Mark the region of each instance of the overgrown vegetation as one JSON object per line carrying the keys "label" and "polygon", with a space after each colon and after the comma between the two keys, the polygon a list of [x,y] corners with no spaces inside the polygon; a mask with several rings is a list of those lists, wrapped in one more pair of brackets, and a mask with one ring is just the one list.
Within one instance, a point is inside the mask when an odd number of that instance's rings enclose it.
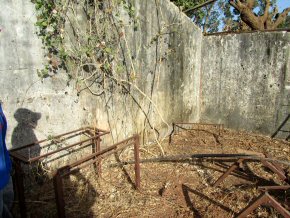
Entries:
{"label": "overgrown vegetation", "polygon": [[114,5],[106,5],[101,1],[81,1],[77,3],[70,1],[55,1],[33,0],[37,11],[37,20],[36,25],[38,28],[38,35],[41,38],[47,52],[46,55],[48,63],[42,71],[39,71],[40,76],[47,77],[51,72],[55,72],[60,69],[66,69],[69,78],[74,77],[79,83],[84,83],[93,78],[97,71],[101,71],[105,75],[110,75],[112,61],[116,54],[115,48],[118,40],[117,33],[111,28],[114,23],[112,16]]}
{"label": "overgrown vegetation", "polygon": [[[37,13],[37,19],[38,35],[42,40],[46,53],[46,57],[48,61],[44,68],[38,71],[39,76],[43,78],[53,76],[57,73],[63,72],[68,75],[68,85],[73,81],[79,95],[84,90],[88,91],[93,95],[104,99],[107,108],[109,108],[108,103],[112,98],[112,93],[117,93],[123,95],[125,100],[127,95],[135,104],[136,109],[141,110],[145,118],[144,125],[140,131],[144,131],[148,127],[155,135],[157,140],[159,140],[159,133],[152,123],[149,117],[149,113],[159,117],[164,124],[169,126],[163,118],[156,104],[152,99],[152,93],[148,95],[138,85],[136,81],[138,68],[136,71],[134,54],[132,54],[125,30],[131,28],[130,31],[134,32],[139,31],[139,27],[140,23],[133,5],[131,1],[121,0],[110,0],[106,1],[96,0],[82,0],[78,1],[66,0],[33,0]],[[152,40],[148,47],[154,44],[158,45],[158,41],[162,36],[164,27],[160,31]],[[156,66],[162,62],[156,59]],[[144,102],[150,107],[143,108]],[[156,118],[151,116],[152,120]]]}

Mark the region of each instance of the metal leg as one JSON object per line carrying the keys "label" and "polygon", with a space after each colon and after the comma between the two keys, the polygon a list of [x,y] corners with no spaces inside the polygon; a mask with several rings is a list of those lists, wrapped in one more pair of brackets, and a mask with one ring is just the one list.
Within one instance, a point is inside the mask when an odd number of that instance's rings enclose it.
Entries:
{"label": "metal leg", "polygon": [[[99,152],[101,150],[100,145],[100,141],[101,141],[100,137],[97,137],[97,138],[93,140],[92,147],[92,154]],[[100,176],[101,176],[102,171],[101,168],[101,159],[92,165],[94,165],[95,172],[96,170],[99,177]],[[99,132],[97,132],[97,135],[99,135]]]}
{"label": "metal leg", "polygon": [[64,200],[63,185],[62,178],[60,174],[60,171],[57,171],[53,178],[54,189],[55,193],[55,197],[57,206],[57,210],[58,216],[60,218],[65,218],[65,204]]}
{"label": "metal leg", "polygon": [[[97,163],[97,168],[98,176],[101,176],[102,174],[102,160],[100,159]],[[99,136],[96,140],[96,152],[100,152],[101,150],[100,144],[101,140]]]}
{"label": "metal leg", "polygon": [[139,190],[140,190],[141,186],[140,171],[140,156],[139,152],[140,142],[139,135],[135,135],[134,151],[135,165],[135,181],[136,189]]}
{"label": "metal leg", "polygon": [[172,123],[173,128],[169,136],[169,144],[171,144],[172,143],[175,130],[175,123]]}
{"label": "metal leg", "polygon": [[240,167],[240,164],[245,160],[243,159],[238,159],[238,161],[233,164],[223,175],[219,177],[219,179],[212,185],[215,187],[219,185],[228,175],[236,169]]}
{"label": "metal leg", "polygon": [[24,175],[21,167],[21,163],[18,161],[14,161],[15,169],[15,181],[17,192],[19,203],[20,212],[21,218],[26,218],[27,216],[26,204],[25,202],[24,185],[23,177]]}
{"label": "metal leg", "polygon": [[267,161],[263,160],[261,161],[264,166],[270,169],[270,170],[278,175],[282,181],[285,181],[287,178],[285,174],[284,170],[282,170],[278,169],[275,165]]}
{"label": "metal leg", "polygon": [[262,194],[251,202],[250,202],[248,206],[241,211],[236,217],[237,218],[243,218],[250,214],[250,213],[261,205],[270,205],[272,206],[286,218],[288,218],[290,217],[290,213],[278,202],[271,196],[267,193],[268,192]]}

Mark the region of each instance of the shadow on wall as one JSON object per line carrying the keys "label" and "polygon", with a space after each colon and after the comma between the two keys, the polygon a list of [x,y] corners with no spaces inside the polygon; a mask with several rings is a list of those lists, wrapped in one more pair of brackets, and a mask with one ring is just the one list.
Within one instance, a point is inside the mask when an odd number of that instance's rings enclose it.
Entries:
{"label": "shadow on wall", "polygon": [[[37,113],[25,108],[18,108],[14,114],[14,117],[18,123],[16,127],[14,129],[12,134],[12,138],[11,145],[12,143],[12,148],[16,148],[29,144],[33,143],[38,141],[38,140],[34,132],[35,127],[36,128],[38,120],[41,118],[41,113]],[[25,149],[25,153],[21,153],[26,157],[31,157],[36,156],[40,154],[40,145],[36,145],[29,149]]]}
{"label": "shadow on wall", "polygon": [[[41,118],[41,113],[37,113],[25,108],[18,108],[14,114],[14,117],[18,123],[14,129],[12,135],[12,141],[11,139],[12,149],[16,148],[33,143],[37,142],[38,140],[34,132],[35,127],[36,128],[38,120]],[[46,174],[41,166],[41,164],[37,162],[35,166],[28,168],[37,184],[42,185],[46,179]],[[21,150],[17,151],[22,155],[28,159],[35,157],[40,155],[41,151],[40,145],[36,143],[35,145],[26,149]]]}

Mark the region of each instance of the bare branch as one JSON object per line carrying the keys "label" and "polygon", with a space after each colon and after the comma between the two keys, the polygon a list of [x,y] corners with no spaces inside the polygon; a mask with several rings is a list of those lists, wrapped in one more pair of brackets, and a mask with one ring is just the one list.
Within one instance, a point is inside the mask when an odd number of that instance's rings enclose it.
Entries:
{"label": "bare branch", "polygon": [[190,11],[194,11],[195,10],[203,7],[209,4],[211,4],[217,1],[218,0],[211,0],[207,1],[192,8],[188,9],[182,12],[186,13]]}
{"label": "bare branch", "polygon": [[288,13],[290,13],[290,7],[283,10],[283,11],[279,16],[274,22],[273,27],[273,29],[275,29],[286,20]]}
{"label": "bare branch", "polygon": [[211,11],[214,5],[212,4],[207,11],[207,13],[203,28],[203,32],[206,33],[207,31],[208,22],[210,14]]}
{"label": "bare branch", "polygon": [[[248,8],[251,8],[249,9],[253,10],[255,4],[255,0],[247,0],[247,4],[246,4]],[[270,0],[265,0],[268,1]]]}
{"label": "bare branch", "polygon": [[244,10],[246,6],[239,0],[234,1],[236,0],[230,0],[229,3],[231,5],[236,9],[241,12],[242,11]]}
{"label": "bare branch", "polygon": [[269,16],[269,10],[271,5],[270,0],[266,0],[266,4],[264,14],[262,17],[262,18],[263,23],[267,22],[266,21]]}
{"label": "bare branch", "polygon": [[229,4],[235,8],[235,9],[239,10],[239,9],[236,3],[232,0],[230,0],[229,3]]}

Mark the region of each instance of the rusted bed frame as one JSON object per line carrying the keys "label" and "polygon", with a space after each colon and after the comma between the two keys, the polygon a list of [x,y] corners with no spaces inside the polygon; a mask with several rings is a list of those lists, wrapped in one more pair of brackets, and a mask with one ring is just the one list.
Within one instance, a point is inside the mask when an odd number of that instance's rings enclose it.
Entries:
{"label": "rusted bed frame", "polygon": [[[10,150],[10,155],[13,161],[14,169],[15,169],[14,180],[18,196],[20,212],[21,217],[26,217],[27,215],[26,205],[25,201],[24,180],[23,180],[25,173],[24,173],[21,165],[24,164],[30,165],[34,163],[40,162],[41,160],[59,152],[78,146],[81,148],[85,148],[92,145],[92,153],[96,153],[100,151],[100,147],[101,137],[105,135],[110,133],[110,131],[104,130],[98,128],[90,127],[84,127],[66,133],[55,136],[49,139],[42,140],[29,144],[16,148]],[[47,143],[47,142],[60,139],[62,137],[67,137],[62,140],[64,141],[73,137],[82,134],[88,134],[88,139],[83,140],[46,153],[31,158],[27,157],[17,152],[19,151],[30,148],[37,145],[41,146],[41,144]],[[54,144],[54,142],[51,142],[50,145]],[[98,167],[100,164],[98,162]]]}

